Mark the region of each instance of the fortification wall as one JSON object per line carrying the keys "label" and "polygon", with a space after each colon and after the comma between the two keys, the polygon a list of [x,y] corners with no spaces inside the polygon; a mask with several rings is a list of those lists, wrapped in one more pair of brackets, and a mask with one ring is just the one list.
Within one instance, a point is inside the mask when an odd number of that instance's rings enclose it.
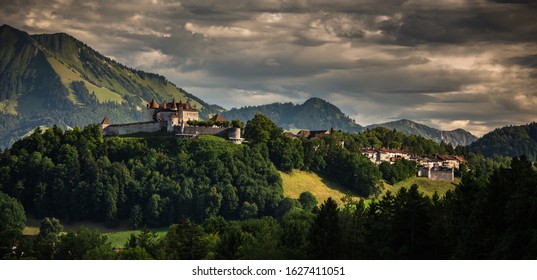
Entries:
{"label": "fortification wall", "polygon": [[429,170],[428,177],[430,180],[445,181],[454,181],[454,173],[452,169],[448,170]]}
{"label": "fortification wall", "polygon": [[227,133],[228,129],[229,128],[213,127],[201,127],[189,126],[185,126],[183,131],[181,133],[181,127],[177,126],[175,131],[178,133],[186,134],[207,135],[212,135],[222,137],[227,139],[228,135]]}
{"label": "fortification wall", "polygon": [[103,134],[108,136],[113,135],[122,135],[143,132],[151,133],[161,131],[166,129],[167,122],[138,122],[140,123],[118,124],[110,125],[103,130]]}

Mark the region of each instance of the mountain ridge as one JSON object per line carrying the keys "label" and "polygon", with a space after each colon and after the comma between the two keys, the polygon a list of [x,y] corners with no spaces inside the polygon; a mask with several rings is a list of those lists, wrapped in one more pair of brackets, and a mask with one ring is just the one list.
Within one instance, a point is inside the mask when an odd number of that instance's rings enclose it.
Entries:
{"label": "mountain ridge", "polygon": [[0,147],[6,147],[29,131],[40,125],[51,126],[55,124],[64,128],[85,125],[98,122],[106,115],[115,123],[139,121],[145,118],[143,111],[147,103],[153,98],[160,101],[175,99],[190,102],[193,107],[199,110],[201,118],[206,118],[223,110],[220,106],[208,104],[169,81],[163,76],[130,68],[115,61],[101,54],[89,46],[66,33],[44,34],[32,35],[5,24],[0,27],[0,136]]}
{"label": "mountain ridge", "polygon": [[378,124],[374,124],[364,127],[357,123],[345,114],[336,106],[320,98],[313,97],[301,104],[285,103],[276,103],[254,106],[248,106],[240,108],[234,108],[228,111],[221,113],[226,119],[239,119],[243,122],[253,118],[256,113],[262,113],[271,119],[279,126],[287,130],[298,129],[303,129],[314,130],[334,128],[349,132],[359,132],[365,129],[371,129],[379,126],[400,131],[406,134],[412,134],[422,136],[440,143],[442,141],[449,143],[455,146],[460,145],[466,146],[478,138],[469,132],[463,129],[458,128],[451,131],[444,131],[434,128],[406,119],[390,122]]}
{"label": "mountain ridge", "polygon": [[306,129],[313,130],[334,128],[343,130],[349,132],[358,132],[362,130],[362,127],[347,116],[336,106],[320,98],[313,97],[301,104],[285,103],[274,103],[256,106],[250,106],[239,108],[234,108],[221,114],[227,119],[238,119],[245,122],[253,118],[256,113],[262,113],[271,119],[279,126],[287,130],[294,129]]}
{"label": "mountain ridge", "polygon": [[[64,127],[82,126],[100,121],[106,115],[115,123],[130,122],[143,120],[145,104],[154,98],[160,101],[168,100],[187,101],[200,111],[200,117],[206,119],[216,113],[221,113],[226,119],[238,119],[245,122],[253,118],[256,113],[263,113],[285,129],[308,129],[313,130],[334,128],[349,132],[360,132],[365,128],[358,124],[334,105],[320,98],[310,98],[301,104],[285,103],[275,103],[257,106],[250,106],[227,111],[218,105],[210,105],[169,81],[163,76],[130,68],[103,55],[67,33],[43,34],[32,35],[5,24],[0,27],[0,132],[0,147],[7,147],[15,140],[36,127],[57,125]],[[403,133],[420,135],[438,142],[443,140],[458,145],[466,145],[476,140],[474,136],[465,130],[442,131],[408,120],[402,120],[394,122],[371,125],[366,128],[381,126],[402,131]]]}
{"label": "mountain ridge", "polygon": [[378,124],[373,124],[366,127],[367,128],[383,127],[391,129],[395,129],[405,134],[410,135],[410,134],[422,136],[426,138],[435,140],[437,142],[443,141],[447,143],[450,143],[454,146],[460,145],[462,146],[466,146],[472,143],[478,139],[477,137],[473,135],[469,132],[463,129],[459,128],[449,131],[445,131],[422,124],[406,119],[399,120]]}

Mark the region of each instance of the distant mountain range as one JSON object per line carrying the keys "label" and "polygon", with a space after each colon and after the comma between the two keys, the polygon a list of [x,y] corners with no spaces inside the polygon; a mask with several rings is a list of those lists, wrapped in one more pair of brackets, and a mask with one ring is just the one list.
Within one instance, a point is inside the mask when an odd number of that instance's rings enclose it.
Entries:
{"label": "distant mountain range", "polygon": [[[211,105],[171,83],[162,76],[129,68],[102,55],[82,42],[65,33],[32,35],[3,24],[0,28],[0,148],[6,147],[36,127],[57,125],[63,128],[82,126],[100,121],[104,116],[108,116],[112,123],[123,123],[143,120],[145,116],[145,105],[153,98],[160,101],[168,100],[187,101],[195,108],[200,110],[200,118],[207,119],[215,113],[221,113],[227,120],[238,119],[245,122],[253,118],[256,113],[263,113],[285,129],[308,129],[313,130],[334,128],[349,132],[358,132],[365,129],[346,115],[336,106],[319,98],[312,98],[299,105],[288,103],[275,103],[266,105],[227,110],[215,105]],[[392,122],[370,126],[366,128],[381,126],[400,131],[404,133],[420,135],[438,142],[443,141],[458,145],[467,145],[478,139],[465,130],[443,131],[407,120]]]}
{"label": "distant mountain range", "polygon": [[533,161],[537,161],[537,123],[533,122],[525,125],[515,126],[508,126],[496,129],[484,135],[483,137],[472,143],[470,147],[475,150],[479,151],[484,155],[489,157],[496,155],[515,157],[524,155],[529,159]]}
{"label": "distant mountain range", "polygon": [[460,145],[462,146],[466,146],[472,143],[478,139],[478,138],[467,131],[462,129],[457,129],[450,131],[444,131],[411,121],[406,119],[395,121],[379,124],[375,124],[367,126],[366,128],[385,127],[385,128],[394,129],[408,135],[418,135],[439,142],[443,141],[447,143],[450,143],[454,146]]}
{"label": "distant mountain range", "polygon": [[357,124],[334,105],[320,98],[310,98],[302,104],[298,105],[290,103],[274,103],[265,105],[244,107],[239,109],[232,109],[221,114],[227,119],[238,119],[245,122],[253,118],[256,113],[262,113],[271,119],[279,126],[287,130],[298,128],[311,130],[328,129],[332,128],[350,132],[358,132],[364,129]]}
{"label": "distant mountain range", "polygon": [[319,98],[312,98],[299,105],[288,103],[276,103],[258,106],[250,106],[237,109],[232,109],[221,114],[228,119],[238,119],[245,121],[252,119],[256,113],[261,113],[269,117],[279,126],[287,130],[296,129],[306,129],[313,130],[334,128],[349,132],[359,132],[369,128],[384,127],[391,129],[395,129],[408,135],[411,134],[418,135],[439,142],[443,141],[451,144],[455,146],[460,145],[466,146],[475,141],[477,137],[462,129],[458,129],[451,131],[443,131],[405,119],[397,121],[371,125],[364,128],[346,115],[336,106]]}
{"label": "distant mountain range", "polygon": [[88,124],[97,122],[106,115],[115,123],[143,120],[145,106],[151,99],[166,100],[189,101],[192,106],[200,110],[200,115],[205,118],[224,109],[209,104],[178,87],[161,76],[129,68],[102,55],[85,44],[65,33],[31,35],[7,25],[1,25],[0,33],[0,147],[7,147],[14,141],[32,129],[40,125],[51,126],[55,124],[63,128],[78,126],[82,127]]}

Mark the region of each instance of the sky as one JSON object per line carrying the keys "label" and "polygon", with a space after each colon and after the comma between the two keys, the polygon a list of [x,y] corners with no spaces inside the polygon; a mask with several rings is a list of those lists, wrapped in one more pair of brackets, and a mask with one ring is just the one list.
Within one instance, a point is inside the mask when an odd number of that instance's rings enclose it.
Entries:
{"label": "sky", "polygon": [[498,127],[537,121],[537,0],[472,0],[384,0],[307,0],[289,1],[267,0],[194,0],[174,1],[152,0],[115,1],[71,0],[42,1],[38,0],[3,0],[0,9],[0,24],[8,24],[31,34],[65,32],[84,42],[101,53],[127,66],[159,74],[210,104],[217,104],[227,109],[279,102],[301,103],[311,97],[319,97],[331,102],[362,126],[405,118],[445,130],[463,128],[479,136]]}

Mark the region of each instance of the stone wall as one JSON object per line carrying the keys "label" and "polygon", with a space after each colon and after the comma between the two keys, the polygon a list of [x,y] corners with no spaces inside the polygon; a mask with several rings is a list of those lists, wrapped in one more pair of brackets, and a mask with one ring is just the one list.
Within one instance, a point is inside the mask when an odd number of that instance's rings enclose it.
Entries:
{"label": "stone wall", "polygon": [[167,122],[138,122],[140,123],[118,124],[110,125],[103,130],[103,135],[109,136],[112,135],[122,135],[143,132],[151,133],[161,131],[166,129]]}
{"label": "stone wall", "polygon": [[201,127],[189,126],[185,126],[183,131],[181,131],[181,127],[177,125],[176,129],[176,133],[186,134],[203,135],[212,135],[222,137],[227,139],[228,137],[228,133],[227,135],[228,128],[216,127]]}
{"label": "stone wall", "polygon": [[430,180],[445,181],[454,181],[454,173],[453,169],[443,170],[437,170],[431,169],[430,171],[429,169],[428,177]]}

